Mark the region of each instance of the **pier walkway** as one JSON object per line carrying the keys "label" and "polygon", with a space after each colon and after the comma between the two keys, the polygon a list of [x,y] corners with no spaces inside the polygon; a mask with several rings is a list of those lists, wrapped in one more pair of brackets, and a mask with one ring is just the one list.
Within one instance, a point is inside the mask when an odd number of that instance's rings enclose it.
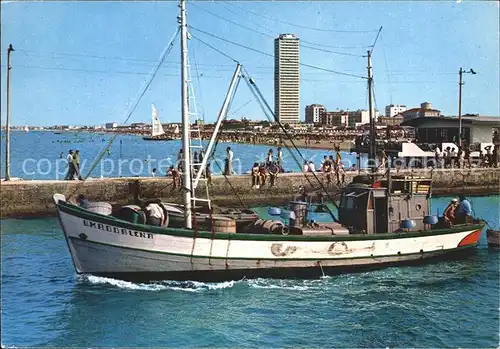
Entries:
{"label": "pier walkway", "polygon": [[[114,205],[121,205],[133,202],[134,198],[149,199],[160,198],[167,202],[182,203],[180,189],[173,189],[171,178],[163,177],[150,178],[138,177],[122,178],[90,179],[84,182],[78,181],[25,180],[17,181],[1,182],[0,189],[0,218],[11,218],[50,216],[55,215],[55,208],[51,198],[55,192],[67,195],[71,193],[84,194],[91,200],[106,201]],[[301,173],[286,173],[278,175],[275,187],[264,186],[258,189],[251,188],[251,175],[237,175],[229,177],[231,187],[223,176],[213,176],[210,188],[210,194],[214,203],[221,205],[237,207],[241,206],[238,196],[249,206],[260,206],[283,203],[290,199],[297,194],[300,186],[311,187],[306,177]],[[432,170],[392,171],[393,175],[401,175],[425,177],[431,177],[432,171],[433,185],[433,195],[480,195],[495,194],[500,192],[500,169],[492,168],[474,169],[456,169]],[[358,172],[346,172],[346,182],[349,183]],[[311,173],[306,174],[315,188],[320,187]],[[333,194],[340,189],[333,185],[330,189]],[[324,175],[318,171],[317,176],[322,179]]]}

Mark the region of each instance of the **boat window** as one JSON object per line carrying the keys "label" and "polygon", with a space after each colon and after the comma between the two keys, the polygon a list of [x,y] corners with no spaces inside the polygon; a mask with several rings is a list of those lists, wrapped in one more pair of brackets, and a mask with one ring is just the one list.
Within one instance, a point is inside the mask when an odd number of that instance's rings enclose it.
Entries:
{"label": "boat window", "polygon": [[342,199],[341,206],[342,208],[347,209],[365,209],[367,204],[367,197],[364,195],[368,193],[367,191],[363,192],[351,192],[344,195]]}

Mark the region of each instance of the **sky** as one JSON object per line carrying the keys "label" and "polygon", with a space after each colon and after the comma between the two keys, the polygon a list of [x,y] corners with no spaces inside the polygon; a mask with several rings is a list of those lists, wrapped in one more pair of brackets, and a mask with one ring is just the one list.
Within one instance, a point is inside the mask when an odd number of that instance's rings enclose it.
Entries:
{"label": "sky", "polygon": [[[321,103],[329,110],[367,109],[366,52],[373,43],[379,28],[383,27],[373,52],[375,106],[383,113],[386,104],[406,104],[410,109],[427,100],[445,115],[458,115],[458,72],[460,67],[477,71],[478,75],[464,74],[462,113],[499,116],[499,4],[494,1],[349,1],[322,1],[312,2],[290,1],[187,1],[187,21],[191,25],[189,45],[192,80],[198,114],[208,122],[216,120],[236,65],[228,56],[240,62],[254,79],[270,106],[274,105],[274,38],[281,33],[293,33],[301,39],[300,97],[302,121],[305,105]],[[71,1],[51,2],[1,1],[1,116],[4,125],[6,112],[6,51],[10,43],[15,49],[11,57],[11,125],[100,125],[106,122],[124,122],[141,89],[177,29],[178,2],[174,1],[137,2],[127,1]],[[151,122],[151,103],[155,104],[162,122],[180,122],[180,46],[178,40],[127,122]],[[267,119],[243,81],[239,85],[229,112],[229,118]]]}

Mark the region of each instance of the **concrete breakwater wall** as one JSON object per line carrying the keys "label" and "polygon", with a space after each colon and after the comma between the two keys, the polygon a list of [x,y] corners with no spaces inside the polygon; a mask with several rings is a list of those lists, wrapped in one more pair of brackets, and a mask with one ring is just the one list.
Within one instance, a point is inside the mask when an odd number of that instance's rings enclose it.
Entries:
{"label": "concrete breakwater wall", "polygon": [[[169,202],[182,203],[182,193],[178,189],[173,189],[171,178],[134,178],[93,179],[84,182],[76,181],[20,181],[2,182],[0,188],[0,218],[38,217],[55,215],[55,208],[51,198],[54,193],[59,193],[67,195],[73,194],[83,194],[93,201],[106,201],[114,205],[120,205],[131,203],[137,198],[145,200],[159,198]],[[241,207],[240,198],[247,206],[257,206],[284,203],[298,193],[299,186],[319,188],[319,184],[314,178],[312,174],[307,174],[307,178],[301,173],[289,173],[279,175],[275,186],[271,188],[267,185],[258,189],[251,188],[251,179],[249,175],[229,177],[229,182],[222,176],[214,176],[210,188],[211,199],[217,204],[233,207]],[[463,194],[468,195],[491,194],[500,193],[500,169],[468,169],[460,170],[433,170],[393,171],[394,175],[401,175],[425,177],[433,179],[433,195],[454,195]],[[357,172],[353,172],[346,175],[346,183],[350,182]],[[323,174],[317,173],[318,178],[323,179]],[[339,188],[333,187],[330,191],[335,192]],[[200,188],[198,192],[203,193],[204,189]]]}

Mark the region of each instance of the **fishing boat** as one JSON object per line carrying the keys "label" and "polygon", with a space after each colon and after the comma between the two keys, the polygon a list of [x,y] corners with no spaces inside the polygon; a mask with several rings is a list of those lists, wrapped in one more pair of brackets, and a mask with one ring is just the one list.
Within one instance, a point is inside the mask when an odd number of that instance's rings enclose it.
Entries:
{"label": "fishing boat", "polygon": [[[187,32],[185,0],[180,0],[180,8],[182,105],[183,183],[183,205],[178,213],[183,213],[183,227],[171,226],[169,216],[173,214],[162,203],[163,217],[160,225],[145,224],[140,208],[132,208],[133,214],[127,218],[123,215],[113,215],[107,204],[96,203],[83,207],[73,203],[60,193],[53,196],[61,226],[77,273],[104,276],[134,281],[163,279],[216,281],[252,277],[315,277],[342,272],[421,262],[436,258],[461,254],[476,247],[484,225],[483,221],[474,219],[452,226],[447,226],[443,219],[431,214],[430,202],[432,190],[432,180],[428,178],[393,177],[387,172],[387,179],[372,174],[368,179],[359,178],[344,188],[340,194],[337,217],[330,211],[334,222],[320,223],[315,219],[312,204],[299,199],[290,202],[289,209],[270,208],[268,213],[273,219],[256,219],[238,230],[236,220],[227,215],[214,213],[210,208],[210,200],[200,198],[196,192],[209,187],[200,185],[203,171],[216,143],[216,137],[238,80],[241,75],[250,87],[256,82],[245,74],[241,74],[241,65],[237,66],[201,165],[191,162],[192,149],[187,81]],[[370,115],[373,123],[373,102],[370,51],[368,65],[369,69]],[[196,212],[199,202],[207,202],[209,210],[202,220]],[[259,95],[258,89],[252,91]]]}
{"label": "fishing boat", "polygon": [[500,248],[500,230],[497,230],[489,229],[486,232],[488,246],[496,247]]}
{"label": "fishing boat", "polygon": [[158,116],[158,112],[154,105],[152,105],[152,117],[151,134],[152,135],[143,137],[143,140],[154,141],[165,141],[172,140],[174,139],[166,134],[160,121]]}

